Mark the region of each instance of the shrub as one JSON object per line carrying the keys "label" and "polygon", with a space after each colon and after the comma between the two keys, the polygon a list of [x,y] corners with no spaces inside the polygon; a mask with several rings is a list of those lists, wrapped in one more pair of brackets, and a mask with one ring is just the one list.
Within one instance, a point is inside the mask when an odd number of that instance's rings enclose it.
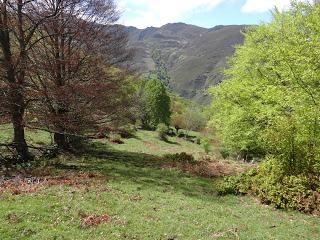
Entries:
{"label": "shrub", "polygon": [[176,136],[176,132],[175,129],[171,128],[169,128],[168,131],[167,135],[172,137]]}
{"label": "shrub", "polygon": [[225,195],[232,194],[236,195],[239,194],[238,189],[238,185],[241,178],[240,175],[236,175],[238,176],[232,176],[226,177],[219,182],[218,182],[217,186],[217,190],[219,195]]}
{"label": "shrub", "polygon": [[218,192],[220,195],[235,194],[245,194],[250,192],[251,191],[252,181],[253,177],[257,175],[257,169],[251,169],[246,172],[233,176],[229,176],[224,178],[223,180],[218,183]]}
{"label": "shrub", "polygon": [[185,163],[194,163],[196,162],[195,158],[191,155],[184,152],[180,153],[172,154],[168,154],[164,155],[164,158],[169,160]]}
{"label": "shrub", "polygon": [[230,157],[231,153],[230,155],[230,150],[224,147],[222,147],[219,151],[223,159],[228,159],[226,158]]}
{"label": "shrub", "polygon": [[160,124],[159,124],[156,131],[157,131],[159,139],[165,141],[167,141],[168,128],[169,127],[162,123]]}
{"label": "shrub", "polygon": [[180,139],[181,138],[186,136],[184,130],[183,129],[179,129],[177,133],[177,135]]}
{"label": "shrub", "polygon": [[320,184],[320,178],[317,176],[312,177],[301,174],[299,175],[286,175],[281,164],[275,159],[268,159],[263,163],[261,164],[259,168],[250,170],[244,173],[234,176],[228,177],[218,184],[218,193],[222,195],[231,194],[245,194],[250,193],[256,196],[265,204],[272,204],[277,208],[299,210],[308,213],[320,213],[320,196],[319,192]]}

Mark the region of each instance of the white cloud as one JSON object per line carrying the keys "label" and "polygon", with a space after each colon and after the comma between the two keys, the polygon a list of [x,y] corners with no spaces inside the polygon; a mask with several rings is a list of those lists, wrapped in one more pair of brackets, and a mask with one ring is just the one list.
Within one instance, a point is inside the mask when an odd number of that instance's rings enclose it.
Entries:
{"label": "white cloud", "polygon": [[[220,4],[228,1],[231,4],[236,4],[244,0],[118,0],[118,5],[124,16],[121,23],[130,26],[135,26],[141,28],[152,26],[158,27],[167,23],[171,23],[181,21],[190,14],[208,11],[212,10]],[[276,7],[280,10],[283,10],[289,7],[291,0],[246,0],[241,9],[242,12],[247,13],[260,13],[268,11]],[[307,0],[297,0],[300,1],[309,1]]]}
{"label": "white cloud", "polygon": [[171,22],[175,22],[179,21],[182,17],[191,12],[198,11],[207,11],[212,9],[221,3],[228,0],[121,0],[120,3],[121,8],[126,12],[129,17],[126,17],[124,24],[129,25],[136,26],[142,28],[149,26],[153,26],[158,27]]}
{"label": "white cloud", "polygon": [[286,9],[290,6],[291,0],[246,0],[246,1],[241,10],[246,13],[257,12],[265,12],[269,10],[271,10],[275,7],[276,7],[280,10],[282,10]]}

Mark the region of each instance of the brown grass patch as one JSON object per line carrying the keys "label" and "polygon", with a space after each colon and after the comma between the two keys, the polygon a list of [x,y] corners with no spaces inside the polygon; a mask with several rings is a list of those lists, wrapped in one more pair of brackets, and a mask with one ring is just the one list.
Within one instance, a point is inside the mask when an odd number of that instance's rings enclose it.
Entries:
{"label": "brown grass patch", "polygon": [[91,215],[86,217],[82,219],[82,225],[85,226],[97,226],[103,223],[106,223],[110,221],[111,219],[111,217],[109,215],[105,214],[103,215]]}
{"label": "brown grass patch", "polygon": [[211,178],[216,177],[227,176],[243,172],[248,169],[254,166],[255,165],[250,164],[246,164],[237,162],[229,161],[199,161],[195,163],[183,163],[175,161],[168,161],[163,164],[163,167],[172,168],[176,168],[189,173],[199,176]]}
{"label": "brown grass patch", "polygon": [[0,180],[0,193],[8,192],[16,195],[24,193],[32,193],[37,192],[48,187],[53,186],[61,185],[74,186],[79,188],[83,188],[101,186],[106,179],[104,176],[94,173],[90,172],[86,173],[80,172],[75,172],[69,171],[71,172],[66,172],[60,176],[33,177],[16,176],[5,180]]}

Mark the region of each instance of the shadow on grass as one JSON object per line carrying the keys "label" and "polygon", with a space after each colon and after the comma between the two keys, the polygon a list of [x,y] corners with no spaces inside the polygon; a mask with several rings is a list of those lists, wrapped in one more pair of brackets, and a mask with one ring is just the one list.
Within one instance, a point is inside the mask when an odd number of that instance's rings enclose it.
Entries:
{"label": "shadow on grass", "polygon": [[139,190],[157,189],[158,191],[180,193],[186,196],[191,197],[204,198],[216,196],[214,180],[193,176],[174,169],[163,168],[163,163],[160,157],[142,153],[124,152],[116,151],[111,149],[106,151],[97,150],[93,150],[88,154],[76,159],[74,163],[60,164],[55,166],[58,168],[67,170],[86,171],[92,171],[99,172],[115,182],[132,184],[133,183],[138,185]]}

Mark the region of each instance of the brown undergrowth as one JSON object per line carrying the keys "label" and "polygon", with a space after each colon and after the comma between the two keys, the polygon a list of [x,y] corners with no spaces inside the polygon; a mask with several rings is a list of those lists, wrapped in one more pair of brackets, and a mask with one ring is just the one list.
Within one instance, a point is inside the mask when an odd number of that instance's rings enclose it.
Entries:
{"label": "brown undergrowth", "polygon": [[194,163],[189,163],[173,161],[165,161],[163,165],[163,167],[170,168],[175,168],[181,170],[181,171],[190,173],[197,176],[206,177],[210,178],[217,177],[227,176],[243,172],[248,169],[253,167],[255,165],[249,164],[241,164],[236,162],[230,161],[207,160],[202,160]]}
{"label": "brown undergrowth", "polygon": [[88,172],[83,172],[67,171],[60,175],[56,176],[29,177],[21,175],[0,179],[0,194],[8,192],[16,195],[26,193],[32,193],[40,191],[48,187],[61,185],[79,187],[77,188],[100,187],[106,181],[106,177],[96,173]]}

